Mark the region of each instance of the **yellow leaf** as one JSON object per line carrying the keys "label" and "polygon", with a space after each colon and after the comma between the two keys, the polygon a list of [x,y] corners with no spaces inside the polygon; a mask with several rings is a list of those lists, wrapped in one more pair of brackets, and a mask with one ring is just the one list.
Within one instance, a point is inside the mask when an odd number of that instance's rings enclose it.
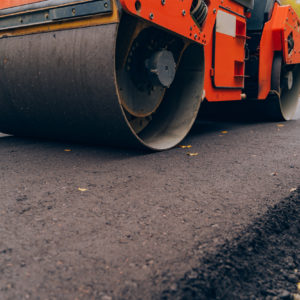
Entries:
{"label": "yellow leaf", "polygon": [[188,149],[192,148],[192,145],[180,145],[177,147],[184,149]]}
{"label": "yellow leaf", "polygon": [[286,125],[282,124],[277,124],[277,127],[284,127]]}
{"label": "yellow leaf", "polygon": [[298,291],[300,291],[300,281],[297,285]]}
{"label": "yellow leaf", "polygon": [[188,156],[198,156],[200,154],[198,153],[187,153]]}
{"label": "yellow leaf", "polygon": [[227,132],[229,131],[223,131],[220,133],[225,134],[229,133]]}
{"label": "yellow leaf", "polygon": [[69,149],[66,149],[63,151],[67,152],[71,152],[73,150]]}
{"label": "yellow leaf", "polygon": [[78,190],[82,192],[86,192],[88,190],[85,188],[78,188]]}

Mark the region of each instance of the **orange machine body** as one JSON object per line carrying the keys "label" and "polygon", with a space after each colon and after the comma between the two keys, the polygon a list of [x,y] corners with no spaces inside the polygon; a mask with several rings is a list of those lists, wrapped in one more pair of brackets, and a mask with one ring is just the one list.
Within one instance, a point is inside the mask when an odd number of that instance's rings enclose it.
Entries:
{"label": "orange machine body", "polygon": [[[128,12],[167,29],[204,45],[205,51],[205,97],[210,102],[241,100],[246,97],[245,82],[247,77],[245,64],[247,49],[247,18],[252,16],[241,4],[231,0],[213,0],[205,1],[208,6],[208,15],[204,24],[199,29],[188,13],[192,0],[186,1],[166,1],[162,1],[140,0],[143,9],[135,7],[135,1],[121,0],[121,4]],[[281,51],[287,64],[295,64],[300,62],[300,51],[296,50],[289,52],[288,47],[288,38],[291,33],[295,42],[295,49],[300,49],[300,32],[299,27],[300,21],[291,6],[281,6],[276,2],[271,19],[266,23],[263,30],[259,49],[258,88],[259,92],[256,98],[263,100],[268,97],[271,87],[271,78],[273,58],[276,51]]]}
{"label": "orange machine body", "polygon": [[[205,23],[199,27],[195,22],[190,13],[190,10],[193,0],[179,1],[162,1],[144,0],[136,1],[120,0],[121,3],[124,9],[129,13],[137,16],[164,28],[204,45],[209,41],[214,27],[216,16],[216,12],[222,0],[213,0],[209,1],[209,8],[207,17]],[[138,6],[135,4],[137,3],[141,4]]]}
{"label": "orange machine body", "polygon": [[[280,6],[276,2],[272,16],[272,18],[265,24],[259,48],[259,58],[260,62],[259,67],[259,84],[258,99],[264,100],[269,94],[271,87],[271,77],[273,60],[275,52],[281,52],[286,64],[298,64],[300,61],[300,21],[296,13],[291,6]],[[289,37],[293,37],[294,43],[295,43],[293,49],[289,50],[288,45],[288,41]]]}
{"label": "orange machine body", "polygon": [[31,4],[44,1],[45,0],[1,0],[0,5],[0,9],[4,9],[9,8],[20,6],[28,4]]}
{"label": "orange machine body", "polygon": [[188,38],[197,41],[205,46],[205,93],[207,101],[241,100],[241,96],[244,85],[245,61],[246,23],[246,11],[242,5],[230,0],[214,0],[206,1],[208,8],[208,14],[205,22],[200,28],[196,25],[189,12],[193,0],[185,1],[166,1],[163,5],[163,1],[141,0],[141,8],[134,5],[134,1],[121,0],[122,4],[128,12]]}
{"label": "orange machine body", "polygon": [[[234,0],[204,0],[208,8],[208,12],[205,22],[199,26],[190,14],[190,10],[193,0],[164,1],[142,0],[137,1],[127,0],[118,0],[125,11],[165,29],[173,32],[195,42],[203,44],[205,52],[205,98],[210,102],[242,100],[247,92],[245,88],[245,78],[247,77],[245,65],[247,48],[247,18],[250,12],[243,6]],[[258,77],[258,92],[257,99],[266,99],[270,92],[273,57],[275,52],[281,51],[286,64],[295,64],[300,62],[300,22],[294,10],[289,6],[281,6],[275,2],[272,17],[264,26],[258,51],[259,58]],[[42,2],[42,0],[1,0],[0,9],[4,9],[33,3]],[[295,45],[291,51],[288,47],[288,39],[292,35]]]}

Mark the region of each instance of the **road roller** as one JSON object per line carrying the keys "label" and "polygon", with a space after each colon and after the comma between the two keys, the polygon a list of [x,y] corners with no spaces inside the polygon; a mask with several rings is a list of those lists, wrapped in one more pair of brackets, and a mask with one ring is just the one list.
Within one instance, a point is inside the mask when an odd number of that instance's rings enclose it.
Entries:
{"label": "road roller", "polygon": [[264,103],[265,114],[275,120],[290,120],[296,110],[300,88],[300,21],[291,5],[283,6],[277,0],[0,0],[0,132],[21,136],[37,137],[157,150],[169,149],[181,142],[188,133],[196,119],[202,102],[215,103],[238,101],[245,104],[255,102]]}

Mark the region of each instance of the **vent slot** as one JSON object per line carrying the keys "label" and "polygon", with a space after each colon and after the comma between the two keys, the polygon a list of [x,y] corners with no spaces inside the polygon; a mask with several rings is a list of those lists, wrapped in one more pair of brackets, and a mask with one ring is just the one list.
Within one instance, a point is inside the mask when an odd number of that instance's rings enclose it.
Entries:
{"label": "vent slot", "polygon": [[203,0],[195,0],[192,2],[191,11],[190,9],[191,14],[198,26],[202,26],[206,19],[208,12],[208,8],[206,4]]}

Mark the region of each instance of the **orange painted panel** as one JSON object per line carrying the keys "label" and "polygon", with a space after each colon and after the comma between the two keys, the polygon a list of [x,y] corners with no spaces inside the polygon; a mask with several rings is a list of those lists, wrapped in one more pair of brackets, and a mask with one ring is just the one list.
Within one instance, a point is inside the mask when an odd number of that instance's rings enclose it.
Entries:
{"label": "orange painted panel", "polygon": [[241,100],[241,96],[242,90],[240,89],[225,89],[215,88],[213,84],[213,78],[211,72],[212,68],[213,52],[213,43],[211,39],[211,42],[207,44],[204,48],[205,52],[205,78],[204,83],[205,97],[208,102],[232,101],[234,101]]}
{"label": "orange painted panel", "polygon": [[244,67],[245,40],[220,33],[216,33],[215,47],[215,51],[214,82],[216,87],[238,87],[243,88],[244,84]]}
{"label": "orange painted panel", "polygon": [[212,61],[213,55],[213,43],[211,42],[204,47],[205,63],[205,76],[204,83],[205,97],[208,102],[215,102],[226,101],[241,100],[241,96],[242,90],[240,89],[216,89],[213,84],[213,78],[211,75]]}
{"label": "orange painted panel", "polygon": [[[222,2],[223,10],[221,6],[220,8],[223,12],[235,17],[236,21],[236,28],[228,26],[226,18],[218,24],[217,32],[211,38],[209,43],[204,47],[205,51],[205,82],[204,80],[205,97],[208,102],[236,101],[240,101],[244,84],[245,62],[244,63],[245,55],[246,27],[246,19],[239,16],[246,15],[243,7],[232,1],[228,0],[224,0]],[[233,18],[229,16],[229,23],[233,23]],[[221,23],[225,21],[224,26],[223,28]]]}
{"label": "orange painted panel", "polygon": [[[153,23],[157,25],[201,44],[206,44],[209,40],[214,27],[216,17],[216,13],[219,7],[225,0],[208,0],[208,14],[206,20],[200,29],[190,14],[190,10],[193,0],[177,1],[173,0],[165,1],[141,0],[138,2],[130,0],[120,0],[121,3],[124,9],[129,13]],[[136,3],[141,3],[137,7]]]}
{"label": "orange painted panel", "polygon": [[19,6],[40,2],[46,1],[44,0],[0,0],[0,9],[4,9]]}

